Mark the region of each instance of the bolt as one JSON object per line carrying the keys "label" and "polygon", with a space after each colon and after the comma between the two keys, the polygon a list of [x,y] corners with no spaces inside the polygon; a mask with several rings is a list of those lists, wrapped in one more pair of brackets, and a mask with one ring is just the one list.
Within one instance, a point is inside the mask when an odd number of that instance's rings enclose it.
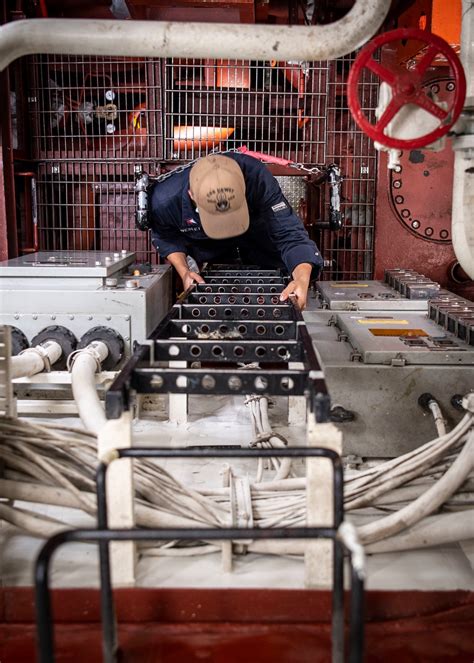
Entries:
{"label": "bolt", "polygon": [[74,320],[74,315],[70,315],[69,318],[70,320]]}
{"label": "bolt", "polygon": [[32,316],[33,318],[33,320],[37,320],[38,318],[38,317],[36,314]]}
{"label": "bolt", "polygon": [[56,319],[56,315],[51,315],[50,318],[51,316],[51,320],[55,320]]}
{"label": "bolt", "polygon": [[15,314],[14,319],[18,320],[20,316],[17,314]]}
{"label": "bolt", "polygon": [[91,315],[89,315],[88,318],[88,320],[93,320],[93,316]]}
{"label": "bolt", "polygon": [[151,386],[155,388],[160,388],[163,386],[164,382],[162,377],[158,375],[156,376],[154,376],[151,380]]}
{"label": "bolt", "polygon": [[107,317],[106,315],[106,320],[109,321],[111,320],[111,316],[109,314]]}

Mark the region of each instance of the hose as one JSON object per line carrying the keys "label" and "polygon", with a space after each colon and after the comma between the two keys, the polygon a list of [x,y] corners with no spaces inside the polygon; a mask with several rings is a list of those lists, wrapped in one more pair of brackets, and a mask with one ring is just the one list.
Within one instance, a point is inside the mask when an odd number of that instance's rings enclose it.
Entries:
{"label": "hose", "polygon": [[459,456],[439,481],[422,495],[405,507],[386,517],[361,527],[358,531],[360,539],[365,545],[394,535],[419,521],[433,512],[453,495],[456,490],[462,485],[474,468],[474,432],[471,432]]}
{"label": "hose", "polygon": [[102,362],[106,359],[109,353],[107,345],[101,341],[93,341],[86,348],[72,353],[68,359],[68,365],[71,372],[72,390],[80,418],[86,429],[97,434],[106,422],[106,416],[97,393],[95,375],[96,371],[100,371]]}
{"label": "hose", "polygon": [[34,347],[26,349],[19,354],[11,358],[11,375],[12,379],[23,377],[29,377],[45,370],[49,371],[51,367],[61,358],[62,352],[61,346],[56,341],[48,340]]}

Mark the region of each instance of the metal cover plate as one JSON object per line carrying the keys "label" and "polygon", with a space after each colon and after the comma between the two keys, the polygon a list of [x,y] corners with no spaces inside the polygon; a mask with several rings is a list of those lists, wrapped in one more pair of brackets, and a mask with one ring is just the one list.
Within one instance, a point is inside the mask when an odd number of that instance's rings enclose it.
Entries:
{"label": "metal cover plate", "polygon": [[135,260],[135,253],[126,251],[118,253],[98,251],[44,251],[0,262],[0,276],[29,277],[90,277],[108,277],[125,268]]}
{"label": "metal cover plate", "polygon": [[398,315],[390,311],[382,311],[372,315],[351,313],[337,313],[337,327],[345,334],[354,351],[359,354],[362,362],[367,364],[404,365],[474,365],[474,348],[448,332],[421,313],[404,312]]}
{"label": "metal cover plate", "polygon": [[416,300],[408,299],[384,282],[373,280],[348,282],[334,281],[326,281],[317,283],[317,289],[324,306],[332,310],[350,311],[379,310],[393,310],[426,311],[428,307],[428,300]]}

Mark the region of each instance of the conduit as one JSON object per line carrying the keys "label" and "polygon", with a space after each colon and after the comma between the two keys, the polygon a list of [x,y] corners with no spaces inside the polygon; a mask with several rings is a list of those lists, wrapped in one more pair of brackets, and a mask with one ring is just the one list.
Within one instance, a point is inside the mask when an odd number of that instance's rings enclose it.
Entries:
{"label": "conduit", "polygon": [[359,528],[358,531],[361,542],[365,544],[372,543],[384,538],[392,536],[418,522],[438,509],[443,503],[449,499],[466,480],[474,467],[474,433],[471,432],[460,454],[452,465],[438,482],[417,499],[405,507],[386,517],[375,521]]}
{"label": "conduit", "polygon": [[80,418],[87,430],[97,434],[106,422],[106,417],[97,392],[95,374],[101,370],[102,363],[108,357],[109,351],[107,345],[101,341],[93,341],[85,348],[72,353],[68,360],[68,365],[71,372],[72,390]]}
{"label": "conduit", "polygon": [[291,26],[251,24],[193,23],[75,19],[31,19],[12,22],[0,27],[0,67],[1,71],[16,58],[35,53],[152,57],[215,58],[245,59],[269,61],[274,60],[319,60],[334,59],[351,53],[370,39],[380,28],[389,11],[391,0],[357,0],[351,10],[340,20],[327,25],[305,26]]}
{"label": "conduit", "polygon": [[18,355],[11,358],[11,375],[12,379],[23,377],[29,377],[45,370],[49,371],[51,367],[59,360],[62,354],[61,346],[56,341],[48,340],[41,344],[23,351]]}

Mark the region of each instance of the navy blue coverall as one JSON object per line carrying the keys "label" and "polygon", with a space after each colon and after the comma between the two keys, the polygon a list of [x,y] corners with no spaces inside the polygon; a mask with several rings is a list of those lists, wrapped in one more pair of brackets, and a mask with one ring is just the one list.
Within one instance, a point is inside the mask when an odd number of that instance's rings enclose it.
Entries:
{"label": "navy blue coverall", "polygon": [[264,268],[281,268],[289,274],[301,263],[309,263],[314,267],[310,279],[316,279],[323,265],[321,254],[315,243],[310,239],[304,226],[284,196],[277,181],[260,161],[247,155],[230,152],[224,155],[237,161],[243,173],[246,186],[246,196],[250,218],[249,230],[242,235],[230,239],[214,240],[206,236],[201,226],[199,214],[188,194],[190,168],[178,173],[153,186],[150,193],[150,215],[153,244],[162,258],[166,258],[170,253],[180,252],[193,257],[199,265],[205,262],[221,263],[229,261],[229,257],[236,256],[236,247],[242,263],[257,265]]}

